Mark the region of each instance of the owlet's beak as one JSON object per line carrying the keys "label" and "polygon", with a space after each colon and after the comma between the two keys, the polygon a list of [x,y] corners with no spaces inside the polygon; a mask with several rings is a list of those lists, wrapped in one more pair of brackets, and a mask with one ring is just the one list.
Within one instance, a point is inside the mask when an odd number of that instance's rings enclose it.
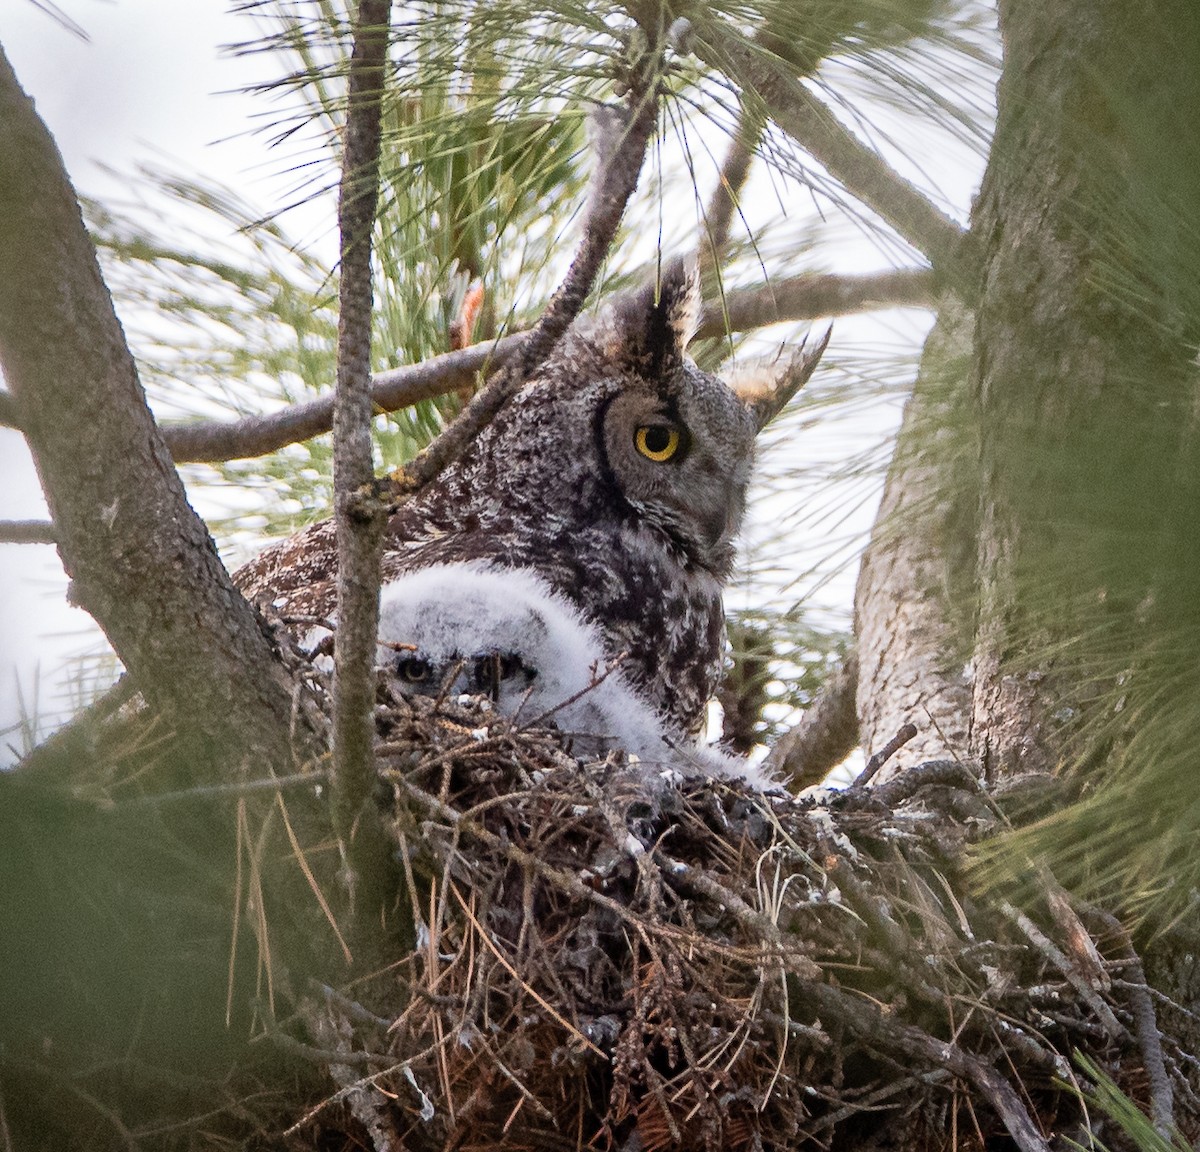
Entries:
{"label": "owlet's beak", "polygon": [[722,379],[746,406],[755,419],[757,431],[761,431],[786,405],[813,374],[828,344],[832,331],[831,327],[812,348],[806,350],[807,339],[794,351],[770,361],[760,361],[741,366],[728,373],[721,372]]}

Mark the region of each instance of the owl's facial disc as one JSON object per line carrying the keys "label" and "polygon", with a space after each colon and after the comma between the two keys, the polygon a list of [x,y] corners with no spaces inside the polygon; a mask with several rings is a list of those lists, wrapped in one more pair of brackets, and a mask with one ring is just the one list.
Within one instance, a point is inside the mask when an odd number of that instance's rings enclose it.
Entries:
{"label": "owl's facial disc", "polygon": [[626,385],[615,395],[604,414],[602,449],[618,493],[648,527],[662,531],[696,563],[722,574],[731,560],[731,542],[741,523],[755,432],[754,422],[746,407],[718,380],[687,366],[664,382]]}

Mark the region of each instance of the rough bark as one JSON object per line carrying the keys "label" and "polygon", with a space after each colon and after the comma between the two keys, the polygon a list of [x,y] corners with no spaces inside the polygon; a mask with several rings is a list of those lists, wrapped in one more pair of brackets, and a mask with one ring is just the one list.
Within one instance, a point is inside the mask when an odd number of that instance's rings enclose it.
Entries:
{"label": "rough bark", "polygon": [[333,710],[333,817],[348,870],[350,889],[359,935],[378,939],[382,908],[390,899],[389,852],[380,835],[373,795],[375,781],[374,746],[375,649],[378,624],[380,572],[387,507],[374,490],[371,387],[372,279],[372,236],[378,203],[382,105],[385,86],[391,0],[362,0],[358,8],[350,63],[338,214],[341,258],[337,360],[334,413],[334,497],[338,559]]}
{"label": "rough bark", "polygon": [[904,724],[913,723],[919,732],[883,770],[885,778],[921,761],[964,758],[968,755],[970,620],[957,619],[955,589],[970,588],[973,571],[973,518],[977,495],[970,482],[974,441],[962,425],[963,394],[969,363],[972,317],[955,298],[947,298],[927,344],[920,372],[905,412],[877,521],[863,560],[856,592],[855,613],[859,661],[857,707],[862,747],[869,758],[893,738]]}
{"label": "rough bark", "polygon": [[193,753],[233,741],[249,755],[258,750],[280,759],[286,756],[291,690],[253,611],[234,588],[206,528],[188,504],[182,484],[151,415],[58,150],[0,52],[0,359],[51,510],[60,555],[71,582],[71,599],[96,619],[148,700],[199,739]]}
{"label": "rough bark", "polygon": [[1089,646],[1106,617],[1122,613],[1130,620],[1154,579],[1149,561],[1164,530],[1162,494],[1170,488],[1191,406],[1188,319],[1174,316],[1169,291],[1181,274],[1166,267],[1190,246],[1154,234],[1155,251],[1141,248],[1154,232],[1145,221],[1148,200],[1182,190],[1160,186],[1155,152],[1173,147],[1166,133],[1154,142],[1154,126],[1179,122],[1173,103],[1193,93],[1200,43],[1194,6],[1166,0],[1073,0],[1046,6],[1006,3],[999,8],[1007,62],[999,92],[997,134],[974,220],[983,266],[973,382],[981,437],[982,492],[978,562],[982,581],[970,747],[991,777],[1054,770],[1079,754],[1071,739],[1092,703],[1077,687],[1104,672]]}

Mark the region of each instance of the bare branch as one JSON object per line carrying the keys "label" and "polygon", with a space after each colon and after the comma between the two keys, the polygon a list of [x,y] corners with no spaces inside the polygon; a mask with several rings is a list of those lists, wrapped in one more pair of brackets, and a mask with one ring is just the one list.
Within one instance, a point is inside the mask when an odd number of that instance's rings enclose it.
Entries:
{"label": "bare branch", "polygon": [[857,656],[852,652],[831,676],[796,726],[782,736],[771,750],[764,764],[764,770],[768,776],[786,778],[791,786],[802,788],[820,783],[852,750],[858,739],[858,726],[855,703],[858,673]]}
{"label": "bare branch", "polygon": [[[804,274],[758,288],[730,290],[721,301],[703,306],[697,335],[710,338],[755,329],[769,324],[834,316],[887,307],[931,307],[935,298],[935,278],[928,269],[910,269],[860,275]],[[162,431],[175,462],[212,462],[255,457],[331,431],[334,397],[326,396],[270,414],[233,421],[166,425]],[[375,412],[391,412],[472,385],[478,372],[491,372],[515,362],[529,333],[516,333],[495,341],[475,345],[373,376],[370,399]],[[19,426],[14,406],[0,392],[0,426]]]}
{"label": "bare branch", "polygon": [[897,751],[919,734],[916,726],[906,722],[885,745],[871,756],[866,765],[853,782],[852,787],[856,789],[864,787],[876,776],[884,765]]}
{"label": "bare branch", "polygon": [[50,544],[57,543],[57,534],[52,522],[35,520],[14,520],[12,521],[0,521],[0,543],[33,543]]}
{"label": "bare branch", "polygon": [[707,280],[707,273],[719,265],[730,235],[733,218],[739,207],[738,202],[746,181],[758,142],[761,138],[765,123],[760,103],[744,100],[741,113],[722,166],[719,177],[704,215],[706,234],[700,245],[700,263],[702,280]]}
{"label": "bare branch", "polygon": [[582,241],[561,286],[521,346],[518,361],[479,392],[450,428],[393,476],[400,492],[414,492],[432,479],[469,444],[519,386],[529,372],[543,361],[581,310],[612,243],[627,203],[636,188],[648,142],[657,124],[657,88],[661,64],[659,51],[647,52],[634,67],[627,110],[616,125],[609,121],[584,217]]}
{"label": "bare branch", "polygon": [[0,427],[19,427],[17,408],[14,397],[8,392],[0,390]]}
{"label": "bare branch", "polygon": [[[176,462],[211,462],[259,456],[297,442],[330,432],[332,425],[333,397],[329,395],[275,413],[231,422],[210,422],[170,425],[163,431]],[[478,371],[498,368],[512,362],[526,336],[522,333],[430,358],[419,364],[379,373],[372,379],[371,402],[376,413],[394,411],[472,385]],[[0,407],[0,423],[4,414]]]}
{"label": "bare branch", "polygon": [[337,585],[338,625],[335,635],[335,673],[333,689],[333,809],[336,828],[347,864],[355,913],[360,924],[376,926],[387,886],[384,876],[388,859],[378,815],[370,800],[375,781],[374,744],[375,655],[381,556],[387,507],[375,491],[371,429],[372,232],[377,211],[382,110],[391,0],[360,0],[348,76],[348,95],[338,212],[341,243],[337,369],[333,420],[335,521],[338,552]]}
{"label": "bare branch", "polygon": [[884,219],[939,270],[953,274],[961,258],[965,231],[900,175],[885,160],[840,123],[829,108],[793,76],[774,66],[772,57],[761,48],[728,35],[714,44],[696,43],[696,52],[706,63],[734,77],[744,89],[753,91],[773,120],[857,198]]}
{"label": "bare branch", "polygon": [[857,275],[807,274],[772,282],[760,288],[729,291],[722,301],[711,302],[703,308],[697,335],[706,337],[753,330],[773,323],[838,316],[885,307],[932,307],[936,294],[935,276],[926,269],[906,269]]}
{"label": "bare branch", "polygon": [[152,704],[166,710],[178,727],[191,733],[196,762],[232,742],[252,761],[256,753],[281,762],[289,760],[290,683],[272,653],[254,612],[234,588],[204,524],[193,511],[149,410],[58,150],[4,56],[0,53],[0,310],[0,360],[18,418],[36,460],[75,603],[92,613]]}

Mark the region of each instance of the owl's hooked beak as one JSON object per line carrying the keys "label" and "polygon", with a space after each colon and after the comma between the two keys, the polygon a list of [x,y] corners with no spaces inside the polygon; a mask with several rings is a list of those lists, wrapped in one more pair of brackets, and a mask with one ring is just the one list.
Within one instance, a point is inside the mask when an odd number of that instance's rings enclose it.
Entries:
{"label": "owl's hooked beak", "polygon": [[761,431],[778,414],[809,379],[818,365],[830,339],[833,328],[829,328],[814,347],[806,351],[807,340],[787,357],[781,357],[769,362],[758,362],[736,370],[732,374],[723,376],[727,384],[750,411],[756,423],[756,430]]}

